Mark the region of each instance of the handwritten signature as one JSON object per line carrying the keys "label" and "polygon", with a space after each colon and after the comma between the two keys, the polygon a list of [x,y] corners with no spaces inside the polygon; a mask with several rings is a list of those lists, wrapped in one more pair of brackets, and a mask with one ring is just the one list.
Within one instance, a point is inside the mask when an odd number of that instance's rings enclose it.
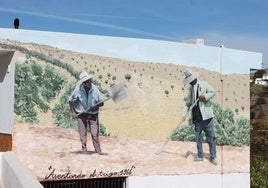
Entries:
{"label": "handwritten signature", "polygon": [[64,172],[60,172],[51,166],[48,167],[49,172],[50,173],[46,174],[45,179],[77,179],[88,178],[103,177],[107,177],[130,176],[135,168],[135,166],[133,165],[129,168],[124,169],[117,171],[103,170],[99,170],[99,171],[95,169],[90,173],[83,173],[82,170],[78,173],[74,173],[70,170],[68,170]]}

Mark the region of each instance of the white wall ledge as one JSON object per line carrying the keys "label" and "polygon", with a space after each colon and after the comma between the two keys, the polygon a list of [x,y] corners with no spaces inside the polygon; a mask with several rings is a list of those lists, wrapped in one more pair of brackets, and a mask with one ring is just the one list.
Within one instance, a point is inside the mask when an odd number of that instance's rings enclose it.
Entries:
{"label": "white wall ledge", "polygon": [[178,188],[182,187],[193,188],[199,187],[200,188],[250,188],[250,173],[233,173],[231,174],[206,174],[190,175],[168,176],[161,175],[147,176],[132,176],[128,178],[128,184],[129,188],[146,188],[150,187],[157,188],[161,188],[165,187],[172,188]]}
{"label": "white wall ledge", "polygon": [[13,152],[0,152],[0,187],[3,188],[41,188],[43,187],[24,165],[22,164]]}

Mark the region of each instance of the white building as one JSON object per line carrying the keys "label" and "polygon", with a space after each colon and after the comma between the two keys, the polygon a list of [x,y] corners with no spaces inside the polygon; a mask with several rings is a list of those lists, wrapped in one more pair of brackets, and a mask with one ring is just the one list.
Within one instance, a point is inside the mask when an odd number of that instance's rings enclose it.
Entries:
{"label": "white building", "polygon": [[262,78],[256,78],[255,80],[255,84],[258,85],[267,85],[267,81]]}
{"label": "white building", "polygon": [[256,85],[267,85],[268,83],[268,73],[264,73],[262,77],[260,78],[256,78],[254,82]]}
{"label": "white building", "polygon": [[264,80],[268,80],[268,73],[264,73],[262,79]]}

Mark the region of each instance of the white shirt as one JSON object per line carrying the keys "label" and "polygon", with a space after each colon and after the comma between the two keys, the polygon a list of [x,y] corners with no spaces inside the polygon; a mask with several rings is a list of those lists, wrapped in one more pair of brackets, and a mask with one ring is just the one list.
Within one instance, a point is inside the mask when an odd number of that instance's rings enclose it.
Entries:
{"label": "white shirt", "polygon": [[198,87],[197,89],[198,84],[198,80],[197,83],[193,86],[194,92],[194,103],[196,100],[197,91]]}

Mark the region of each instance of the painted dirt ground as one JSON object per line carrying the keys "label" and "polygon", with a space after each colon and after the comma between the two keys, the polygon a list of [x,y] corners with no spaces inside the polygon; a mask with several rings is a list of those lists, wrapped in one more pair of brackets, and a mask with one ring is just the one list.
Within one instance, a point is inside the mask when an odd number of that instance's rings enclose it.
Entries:
{"label": "painted dirt ground", "polygon": [[[196,147],[194,142],[178,142],[170,141],[162,154],[156,156],[155,152],[159,150],[163,144],[165,140],[161,141],[153,141],[137,139],[113,138],[100,137],[101,145],[103,151],[107,155],[98,155],[93,152],[90,135],[88,135],[88,140],[89,152],[85,153],[81,152],[81,147],[77,131],[73,129],[63,128],[51,126],[45,126],[33,124],[15,124],[13,138],[13,150],[18,157],[29,170],[40,180],[44,179],[47,175],[47,178],[54,168],[53,175],[66,175],[67,172],[70,175],[86,175],[83,177],[98,177],[117,176],[121,174],[133,176],[162,175],[205,174],[249,173],[249,147],[230,147],[232,146],[217,147],[218,165],[214,166],[207,159],[202,162],[197,163],[193,162],[194,155],[196,155]],[[208,146],[204,143],[204,151],[208,153]],[[190,155],[186,157],[187,151]],[[51,175],[49,178],[54,179]]]}

